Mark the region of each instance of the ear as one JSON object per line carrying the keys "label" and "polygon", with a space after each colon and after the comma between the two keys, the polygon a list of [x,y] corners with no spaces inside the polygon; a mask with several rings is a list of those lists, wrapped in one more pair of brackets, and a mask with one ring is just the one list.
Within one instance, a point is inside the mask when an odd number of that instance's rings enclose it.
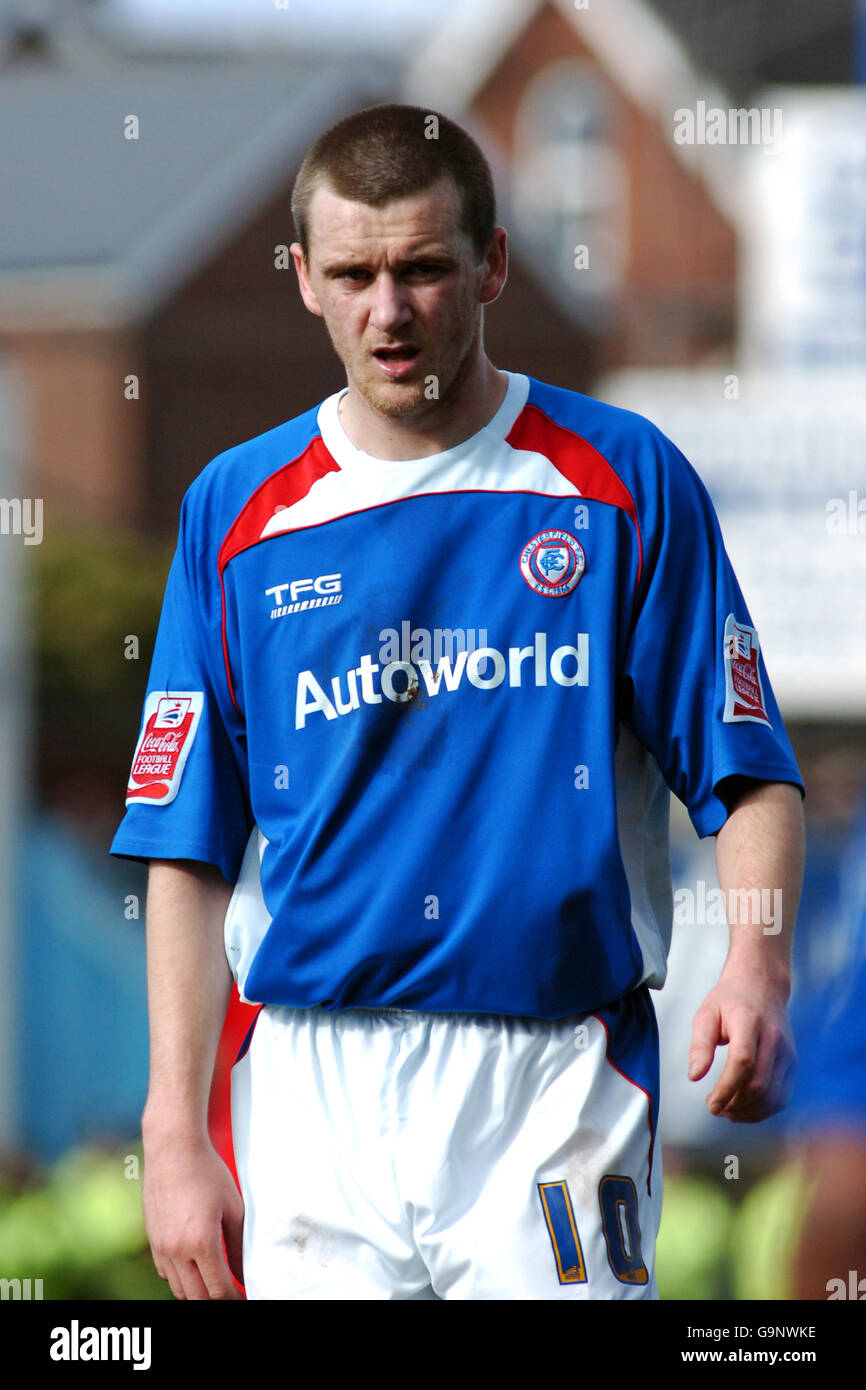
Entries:
{"label": "ear", "polygon": [[492,303],[500,294],[506,282],[507,276],[507,257],[506,230],[498,225],[494,230],[492,240],[483,260],[483,272],[479,295],[479,299],[482,304]]}
{"label": "ear", "polygon": [[302,246],[295,241],[290,247],[297,275],[300,293],[306,308],[312,313],[319,316],[323,316],[322,310],[309,278],[309,270]]}

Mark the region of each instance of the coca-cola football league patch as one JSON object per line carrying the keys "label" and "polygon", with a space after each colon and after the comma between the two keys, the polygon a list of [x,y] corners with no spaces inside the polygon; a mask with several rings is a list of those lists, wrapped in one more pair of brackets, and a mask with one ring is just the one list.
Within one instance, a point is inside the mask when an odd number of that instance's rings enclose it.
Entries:
{"label": "coca-cola football league patch", "polygon": [[137,802],[147,802],[158,805],[168,805],[177,796],[184,767],[191,748],[203,709],[203,692],[162,693],[153,691],[145,701],[143,729],[134,755],[125,805]]}
{"label": "coca-cola football league patch", "polygon": [[725,722],[747,721],[764,723],[771,726],[767,716],[759,666],[759,642],[756,630],[735,620],[733,614],[729,614],[726,620],[723,643],[724,649],[726,692],[725,708],[723,718]]}

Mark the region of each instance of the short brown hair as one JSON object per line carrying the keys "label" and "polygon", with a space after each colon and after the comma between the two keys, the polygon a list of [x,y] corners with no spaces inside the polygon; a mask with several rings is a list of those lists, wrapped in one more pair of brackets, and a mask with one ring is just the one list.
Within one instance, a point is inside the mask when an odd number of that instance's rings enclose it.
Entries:
{"label": "short brown hair", "polygon": [[469,236],[480,259],[491,244],[496,218],[495,192],[489,164],[475,141],[456,123],[440,113],[409,105],[379,104],[345,117],[317,138],[303,160],[294,185],[291,204],[297,239],[307,257],[309,246],[309,208],[313,192],[320,181],[326,181],[337,195],[375,207],[424,190],[444,176],[452,178],[461,199],[461,229]]}

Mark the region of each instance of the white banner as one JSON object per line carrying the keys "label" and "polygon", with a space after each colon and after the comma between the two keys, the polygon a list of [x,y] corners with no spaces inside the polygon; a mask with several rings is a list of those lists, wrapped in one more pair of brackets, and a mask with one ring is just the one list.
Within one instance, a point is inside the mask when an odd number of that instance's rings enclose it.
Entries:
{"label": "white banner", "polygon": [[801,374],[725,373],[719,371],[639,370],[616,373],[597,386],[598,397],[648,416],[675,442],[700,474],[716,505],[727,549],[751,612],[773,686],[786,717],[866,718],[866,373],[809,372]]}

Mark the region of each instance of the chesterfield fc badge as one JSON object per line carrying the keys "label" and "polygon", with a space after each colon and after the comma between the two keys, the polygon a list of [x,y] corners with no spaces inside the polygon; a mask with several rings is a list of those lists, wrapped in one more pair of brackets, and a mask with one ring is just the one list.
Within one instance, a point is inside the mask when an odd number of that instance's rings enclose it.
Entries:
{"label": "chesterfield fc badge", "polygon": [[535,592],[550,597],[561,597],[569,593],[576,587],[586,567],[586,560],[582,546],[571,533],[560,530],[549,530],[534,536],[524,547],[520,556],[520,571],[525,581]]}

